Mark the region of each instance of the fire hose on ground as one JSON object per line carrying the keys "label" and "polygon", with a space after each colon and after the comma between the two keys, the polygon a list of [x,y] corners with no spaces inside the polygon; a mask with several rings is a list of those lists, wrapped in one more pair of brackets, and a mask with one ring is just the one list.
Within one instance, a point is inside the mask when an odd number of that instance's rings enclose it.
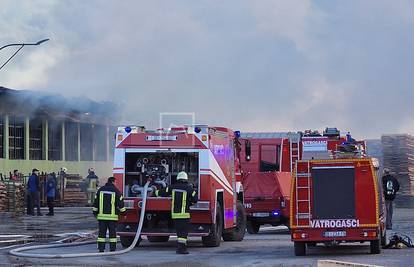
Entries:
{"label": "fire hose on ground", "polygon": [[52,259],[65,258],[89,257],[100,256],[111,256],[118,255],[126,253],[130,251],[134,248],[138,241],[140,237],[145,213],[147,197],[147,193],[149,182],[147,182],[144,187],[144,192],[142,200],[142,204],[139,223],[137,229],[135,237],[131,245],[127,248],[119,251],[105,252],[83,253],[52,254],[46,254],[28,253],[24,251],[53,248],[79,246],[96,243],[96,241],[91,241],[77,242],[66,244],[55,244],[39,245],[23,247],[18,248],[10,250],[9,254],[19,257],[44,258]]}

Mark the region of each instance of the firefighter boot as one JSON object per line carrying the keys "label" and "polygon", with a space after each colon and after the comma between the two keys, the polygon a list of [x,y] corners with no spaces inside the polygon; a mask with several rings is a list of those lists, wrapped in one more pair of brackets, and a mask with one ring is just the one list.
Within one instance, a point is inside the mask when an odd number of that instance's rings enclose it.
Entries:
{"label": "firefighter boot", "polygon": [[106,246],[105,242],[98,242],[98,248],[99,252],[104,252],[105,250],[105,244]]}
{"label": "firefighter boot", "polygon": [[111,252],[116,250],[116,247],[117,243],[115,242],[110,242],[110,250]]}
{"label": "firefighter boot", "polygon": [[179,254],[189,254],[188,249],[187,251],[187,247],[185,243],[181,243],[179,241],[177,244],[177,249],[176,253]]}

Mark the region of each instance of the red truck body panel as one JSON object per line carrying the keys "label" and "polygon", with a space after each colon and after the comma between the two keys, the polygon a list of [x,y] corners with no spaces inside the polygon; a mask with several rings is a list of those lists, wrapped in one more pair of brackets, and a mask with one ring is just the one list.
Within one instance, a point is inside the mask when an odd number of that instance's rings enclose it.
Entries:
{"label": "red truck body panel", "polygon": [[[200,208],[197,204],[190,209],[191,221],[195,228],[190,231],[190,235],[199,236],[208,234],[216,218],[216,205],[220,201],[223,214],[223,229],[230,229],[235,227],[237,212],[236,213],[237,187],[241,189],[239,162],[236,153],[234,131],[221,127],[202,127],[201,132],[195,132],[193,128],[184,127],[180,130],[164,132],[156,131],[133,130],[128,132],[119,128],[116,136],[117,140],[115,151],[113,174],[116,179],[116,186],[124,195],[127,210],[125,214],[119,216],[119,224],[127,226],[131,231],[119,231],[119,236],[130,236],[135,234],[134,228],[139,220],[141,197],[129,195],[133,181],[143,179],[140,167],[137,169],[135,161],[143,154],[154,155],[154,159],[148,159],[157,163],[159,152],[163,155],[170,155],[173,159],[175,155],[192,153],[193,160],[197,167],[193,167],[195,173],[189,173],[197,184],[198,202],[204,205]],[[146,209],[146,218],[142,234],[152,236],[173,234],[170,215],[171,207],[171,198],[150,196],[147,200]],[[164,216],[167,224],[162,230],[148,227],[150,223],[148,218]],[[178,174],[171,170],[174,164],[169,164],[171,180]],[[128,163],[130,157],[134,163]],[[140,183],[145,184],[146,180]]]}
{"label": "red truck body panel", "polygon": [[[384,233],[384,222],[381,186],[370,158],[344,158],[338,159],[298,161],[291,185],[290,221],[292,241],[299,242],[334,242],[342,241],[346,242],[379,240]],[[323,203],[320,199],[326,199],[331,203]],[[342,181],[346,181],[345,186],[341,186]]]}

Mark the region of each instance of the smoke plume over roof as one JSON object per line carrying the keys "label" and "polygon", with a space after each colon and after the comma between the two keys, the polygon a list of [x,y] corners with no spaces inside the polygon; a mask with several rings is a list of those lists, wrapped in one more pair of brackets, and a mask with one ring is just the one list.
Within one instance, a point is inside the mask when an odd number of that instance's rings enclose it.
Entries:
{"label": "smoke plume over roof", "polygon": [[[25,47],[0,73],[0,85],[11,88],[46,91],[72,97],[84,96],[96,101],[111,100],[123,106],[123,121],[157,128],[160,112],[194,112],[197,123],[228,126],[235,129],[267,132],[311,129],[323,129],[327,126],[334,126],[345,131],[349,130],[359,137],[375,138],[384,133],[414,132],[413,106],[414,93],[413,52],[414,2],[408,0],[326,1],[274,1],[270,0],[256,1],[97,1],[24,1],[0,0],[0,44],[24,41],[35,41],[45,38],[52,39],[38,47]],[[4,62],[15,50],[0,50],[0,60]]]}

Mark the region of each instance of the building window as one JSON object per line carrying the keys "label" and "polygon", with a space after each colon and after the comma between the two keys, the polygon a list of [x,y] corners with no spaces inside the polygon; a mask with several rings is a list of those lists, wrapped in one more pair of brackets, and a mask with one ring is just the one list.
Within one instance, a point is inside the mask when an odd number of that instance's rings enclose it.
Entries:
{"label": "building window", "polygon": [[9,116],[9,158],[12,159],[24,159],[24,118],[15,116]]}
{"label": "building window", "polygon": [[68,161],[78,161],[78,142],[79,136],[78,127],[78,123],[74,122],[66,122],[65,125],[65,159]]}
{"label": "building window", "polygon": [[42,143],[43,138],[43,134],[42,121],[40,120],[31,120],[29,124],[29,158],[32,160],[42,160],[43,158],[43,141]]}
{"label": "building window", "polygon": [[62,127],[61,123],[55,122],[49,122],[48,129],[48,159],[51,160],[61,160],[62,158]]}
{"label": "building window", "polygon": [[106,161],[107,159],[107,143],[108,145],[107,138],[107,127],[102,125],[94,125],[94,137],[95,155],[94,159],[97,161]]}
{"label": "building window", "polygon": [[93,159],[93,125],[91,124],[87,124],[81,123],[80,126],[80,160],[83,161],[92,161]]}
{"label": "building window", "polygon": [[0,158],[4,158],[4,140],[3,142],[4,134],[4,123],[3,116],[0,116]]}

